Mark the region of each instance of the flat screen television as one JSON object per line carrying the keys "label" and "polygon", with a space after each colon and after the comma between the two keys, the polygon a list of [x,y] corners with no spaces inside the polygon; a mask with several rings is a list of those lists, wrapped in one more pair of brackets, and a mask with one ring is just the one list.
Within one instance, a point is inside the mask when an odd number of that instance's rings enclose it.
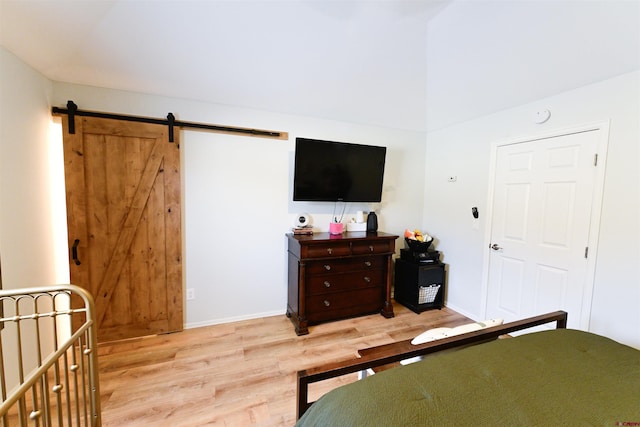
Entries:
{"label": "flat screen television", "polygon": [[305,138],[296,138],[293,187],[293,201],[360,202],[381,202],[386,152],[386,147],[329,141]]}

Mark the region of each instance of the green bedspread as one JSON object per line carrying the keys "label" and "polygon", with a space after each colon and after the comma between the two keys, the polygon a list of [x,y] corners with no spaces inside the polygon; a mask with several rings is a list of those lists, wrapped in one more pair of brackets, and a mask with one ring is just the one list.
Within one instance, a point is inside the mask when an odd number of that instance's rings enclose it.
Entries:
{"label": "green bedspread", "polygon": [[298,422],[298,427],[399,426],[606,426],[640,425],[640,351],[594,334],[573,330],[558,329],[522,335],[516,338],[499,340],[449,353],[429,356],[423,361],[385,371],[329,392],[312,405]]}

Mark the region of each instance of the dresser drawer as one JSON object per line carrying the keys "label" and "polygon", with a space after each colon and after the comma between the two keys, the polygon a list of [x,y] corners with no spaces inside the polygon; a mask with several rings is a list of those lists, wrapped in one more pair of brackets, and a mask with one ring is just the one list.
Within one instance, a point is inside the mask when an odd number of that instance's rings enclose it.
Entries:
{"label": "dresser drawer", "polygon": [[309,245],[303,248],[301,258],[317,258],[336,257],[347,256],[351,254],[351,247],[348,241],[337,240],[334,242],[331,241],[324,243]]}
{"label": "dresser drawer", "polygon": [[387,253],[395,251],[395,241],[353,241],[351,250],[354,255]]}
{"label": "dresser drawer", "polygon": [[386,266],[386,260],[382,257],[375,257],[359,257],[335,259],[328,259],[320,261],[310,261],[306,263],[306,270],[308,275],[342,273],[356,271],[365,271],[381,269]]}
{"label": "dresser drawer", "polygon": [[308,277],[306,282],[307,286],[306,291],[309,296],[314,295],[345,291],[373,287],[381,287],[385,284],[386,278],[383,269],[373,269],[375,270],[354,272],[339,274],[313,275]]}
{"label": "dresser drawer", "polygon": [[382,288],[366,288],[368,289],[357,290],[307,297],[308,320],[312,323],[349,317],[377,312],[382,308],[383,295]]}

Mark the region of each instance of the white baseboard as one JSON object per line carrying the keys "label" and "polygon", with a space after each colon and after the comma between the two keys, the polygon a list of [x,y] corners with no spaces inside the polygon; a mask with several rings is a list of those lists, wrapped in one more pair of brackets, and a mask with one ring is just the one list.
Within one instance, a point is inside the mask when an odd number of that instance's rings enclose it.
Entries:
{"label": "white baseboard", "polygon": [[254,313],[249,315],[229,317],[225,318],[213,319],[205,321],[199,322],[192,322],[184,324],[184,329],[189,329],[208,326],[230,323],[247,320],[251,320],[260,318],[280,315],[284,316],[286,311],[271,311],[273,312]]}
{"label": "white baseboard", "polygon": [[[270,311],[272,312],[255,313],[248,315],[237,316],[215,319],[199,322],[192,322],[184,324],[184,329],[189,329],[216,325],[236,322],[280,315],[286,315],[286,311]],[[449,303],[443,304],[448,308],[455,311],[464,316],[474,321],[479,321],[483,320],[476,315]]]}
{"label": "white baseboard", "polygon": [[480,317],[476,314],[471,313],[454,305],[450,304],[447,302],[445,302],[445,306],[450,309],[474,321],[481,321]]}

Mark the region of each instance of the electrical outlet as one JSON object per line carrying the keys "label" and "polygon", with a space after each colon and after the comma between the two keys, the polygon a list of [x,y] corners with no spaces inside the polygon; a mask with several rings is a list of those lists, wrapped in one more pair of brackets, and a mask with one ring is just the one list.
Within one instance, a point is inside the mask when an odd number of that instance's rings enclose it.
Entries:
{"label": "electrical outlet", "polygon": [[186,300],[194,300],[195,298],[195,289],[193,288],[188,288],[186,291]]}

